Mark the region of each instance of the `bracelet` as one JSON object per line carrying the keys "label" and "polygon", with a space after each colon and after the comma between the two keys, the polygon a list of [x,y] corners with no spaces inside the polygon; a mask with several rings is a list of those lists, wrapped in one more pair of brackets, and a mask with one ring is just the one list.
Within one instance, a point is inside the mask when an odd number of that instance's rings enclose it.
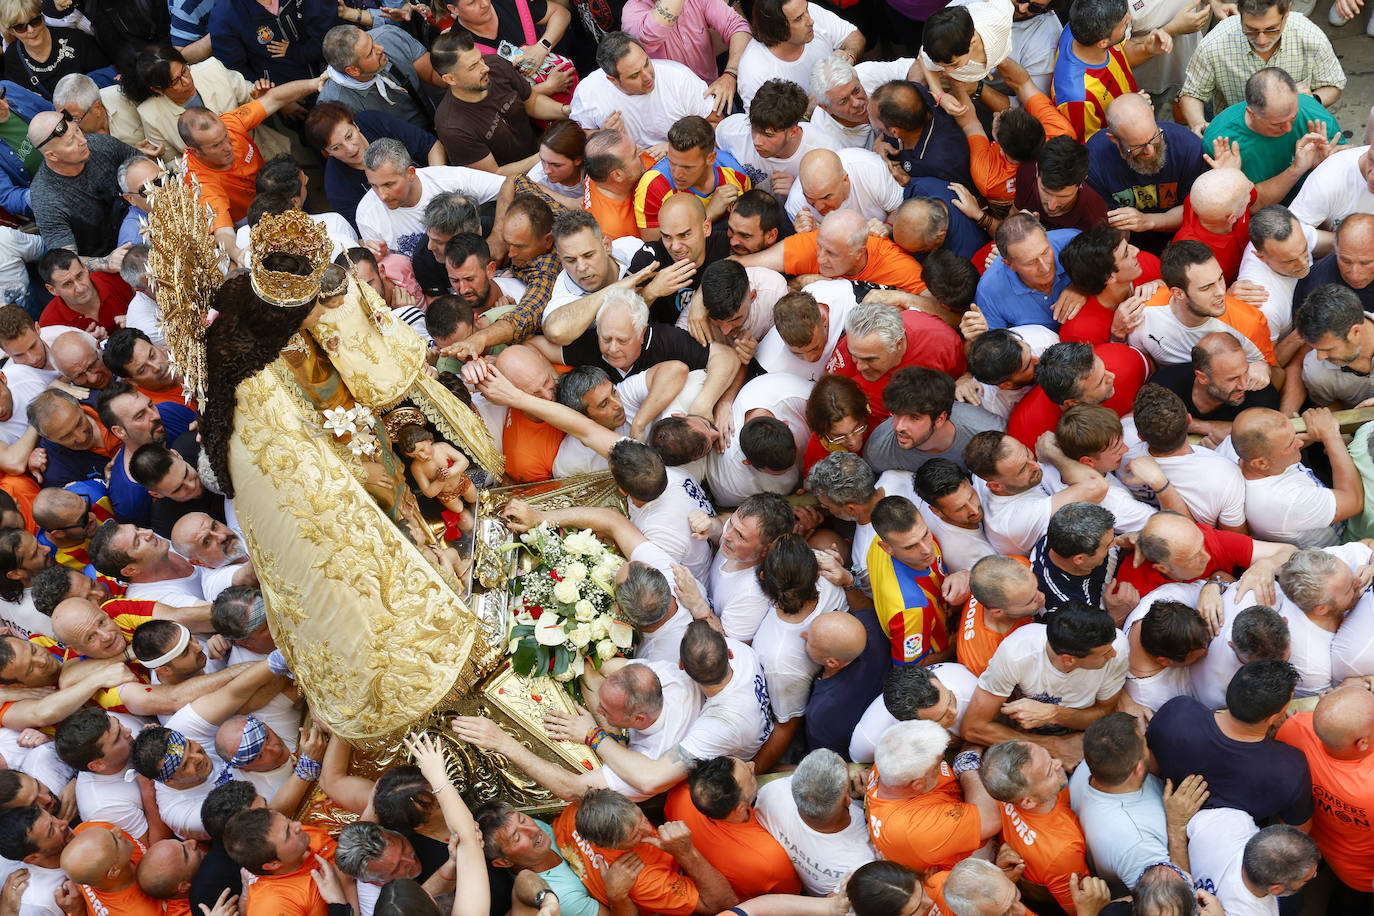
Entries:
{"label": "bracelet", "polygon": [[1166,480],[1166,484],[1162,487],[1158,489],[1151,488],[1152,495],[1157,495],[1165,491],[1172,485],[1171,481]]}
{"label": "bracelet", "polygon": [[970,750],[962,752],[955,757],[952,766],[953,773],[957,776],[967,772],[981,769],[981,754],[977,751]]}
{"label": "bracelet", "polygon": [[538,44],[543,46],[547,50],[551,50],[552,47],[551,44],[547,38],[539,38]]}
{"label": "bracelet", "polygon": [[431,785],[430,790],[431,794],[436,796],[445,789],[454,788],[453,784],[450,782],[446,782],[438,785]]}
{"label": "bracelet", "polygon": [[322,764],[308,757],[300,756],[297,761],[294,770],[295,775],[304,781],[311,782],[318,779],[322,770]]}
{"label": "bracelet", "polygon": [[738,73],[737,69],[727,68],[723,71],[722,75],[728,75],[735,79],[738,83]]}
{"label": "bracelet", "polygon": [[937,107],[946,93],[940,91],[934,95],[934,102]]}
{"label": "bracelet", "polygon": [[596,750],[599,746],[610,734],[600,727],[593,727],[584,738],[583,743],[592,750]]}

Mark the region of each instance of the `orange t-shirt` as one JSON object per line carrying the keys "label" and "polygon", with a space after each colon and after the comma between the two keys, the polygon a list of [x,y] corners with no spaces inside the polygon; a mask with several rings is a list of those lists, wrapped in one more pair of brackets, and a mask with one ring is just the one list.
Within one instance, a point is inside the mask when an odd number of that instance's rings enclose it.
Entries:
{"label": "orange t-shirt", "polygon": [[[671,855],[647,844],[640,844],[633,849],[645,865],[628,893],[641,912],[662,914],[666,916],[688,916],[696,911],[699,900],[699,892],[694,882],[682,873]],[[602,876],[602,871],[628,851],[596,846],[583,838],[574,827],[578,803],[566,807],[552,825],[558,849],[574,872],[583,882],[590,894],[601,903],[610,906]]]}
{"label": "orange t-shirt", "polygon": [[1313,712],[1302,712],[1291,717],[1283,723],[1277,734],[1279,740],[1301,750],[1308,760],[1315,804],[1311,833],[1323,856],[1343,883],[1351,887],[1366,889],[1374,883],[1374,830],[1371,826],[1371,816],[1374,812],[1374,788],[1369,759],[1340,760],[1330,757],[1312,727]]}
{"label": "orange t-shirt", "polygon": [[919,871],[931,868],[948,869],[983,845],[977,807],[963,801],[962,791],[948,764],[941,761],[936,787],[924,795],[906,799],[887,799],[878,797],[876,769],[870,773],[866,801],[870,833],[877,849],[883,857]]}
{"label": "orange t-shirt", "polygon": [[267,113],[260,101],[254,100],[220,116],[232,143],[234,157],[229,169],[215,170],[207,165],[189,148],[185,155],[185,180],[189,183],[193,176],[199,179],[203,201],[211,206],[214,214],[213,229],[232,228],[235,223],[246,218],[249,205],[256,196],[256,177],[264,159],[249,132],[266,119]]}
{"label": "orange t-shirt", "polygon": [[[968,136],[970,155],[970,172],[977,190],[991,202],[1010,203],[1015,195],[1016,173],[1019,166],[1011,162],[1002,154],[999,146],[983,135]],[[1037,118],[1044,128],[1046,140],[1063,135],[1075,136],[1075,132],[1071,123],[1046,95],[1037,93],[1026,105],[1026,110]]]}
{"label": "orange t-shirt", "polygon": [[[135,881],[127,888],[114,892],[99,892],[86,885],[80,885],[91,912],[105,916],[162,916],[164,902],[147,895]],[[80,833],[86,830],[99,829],[117,832],[133,846],[131,859],[135,869],[148,849],[139,840],[109,822],[93,821],[84,823],[74,828],[74,833]]]}
{"label": "orange t-shirt", "polygon": [[323,828],[303,824],[303,829],[310,837],[310,852],[302,866],[290,874],[275,876],[255,876],[251,884],[245,885],[244,891],[247,896],[246,911],[249,916],[327,916],[328,907],[311,877],[312,870],[318,867],[314,857],[316,853],[332,862],[337,844]]}
{"label": "orange t-shirt", "polygon": [[742,901],[767,894],[801,894],[802,885],[786,851],[760,823],[755,812],[751,810],[748,821],[743,823],[728,823],[710,818],[700,812],[691,800],[689,786],[684,781],[668,793],[665,806],[666,819],[683,821],[690,828],[695,846],[726,879]]}
{"label": "orange t-shirt", "polygon": [[[984,624],[984,607],[971,595],[961,614],[956,649],[957,662],[979,677],[986,669],[998,646],[1016,629],[1032,620],[1029,616],[1018,620],[1007,634],[997,633]],[[1011,557],[1030,569],[1030,563],[1026,558],[1016,556]]]}
{"label": "orange t-shirt", "polygon": [[1030,882],[1047,888],[1061,907],[1072,916],[1076,913],[1070,888],[1072,874],[1085,875],[1089,873],[1086,861],[1086,845],[1078,818],[1071,809],[1069,792],[1066,786],[1058,797],[1055,807],[1049,813],[1039,814],[1022,811],[1009,803],[1001,803],[1003,840],[1017,851],[1025,863],[1024,878]]}
{"label": "orange t-shirt", "polygon": [[[1225,298],[1226,310],[1218,319],[1236,330],[1253,343],[1271,367],[1277,365],[1276,357],[1267,320],[1257,308],[1227,294]],[[1169,287],[1163,286],[1145,303],[1146,307],[1167,307],[1171,294]]]}
{"label": "orange t-shirt", "polygon": [[[633,193],[624,200],[615,200],[606,195],[589,177],[584,182],[583,208],[592,214],[601,227],[604,237],[611,239],[626,237],[639,237],[639,230],[635,216]],[[646,170],[654,165],[654,159],[646,153],[641,153],[640,157]]]}
{"label": "orange t-shirt", "polygon": [[[863,269],[856,275],[846,278],[901,289],[914,294],[922,293],[926,289],[920,264],[906,252],[888,239],[869,236],[866,244],[868,259]],[[784,273],[794,275],[819,273],[817,230],[789,236],[783,243]]]}
{"label": "orange t-shirt", "polygon": [[554,461],[565,434],[554,425],[531,420],[518,409],[510,408],[507,412],[502,441],[502,449],[506,457],[506,473],[516,482],[525,483],[551,479]]}
{"label": "orange t-shirt", "polygon": [[195,411],[196,407],[194,399],[188,401],[185,397],[184,389],[177,387],[161,391],[155,391],[138,387],[139,392],[146,395],[154,405],[165,403],[179,404]]}
{"label": "orange t-shirt", "polygon": [[94,453],[109,458],[113,458],[123,445],[122,441],[100,423],[98,415],[93,407],[84,404],[80,405],[82,411],[97,422],[103,438],[103,444],[89,450]]}

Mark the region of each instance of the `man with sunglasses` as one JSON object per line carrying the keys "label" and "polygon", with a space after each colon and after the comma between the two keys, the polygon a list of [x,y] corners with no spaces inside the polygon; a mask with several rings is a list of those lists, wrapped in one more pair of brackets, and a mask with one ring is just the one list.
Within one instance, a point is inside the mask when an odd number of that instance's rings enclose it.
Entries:
{"label": "man with sunglasses", "polygon": [[40,545],[50,548],[54,561],[68,568],[94,575],[86,549],[90,538],[100,523],[114,517],[105,485],[96,478],[74,482],[65,488],[49,487],[40,491],[34,502],[34,522],[39,526],[38,540]]}
{"label": "man with sunglasses", "polygon": [[118,272],[126,248],[117,247],[118,231],[128,207],[118,190],[117,173],[120,164],[139,151],[113,137],[101,134],[86,135],[68,112],[42,111],[29,122],[27,140],[43,155],[43,164],[32,180],[30,199],[42,237],[49,249],[71,248],[81,256],[88,270]]}
{"label": "man with sunglasses", "polygon": [[133,245],[142,243],[140,222],[146,219],[151,207],[144,188],[151,183],[155,188],[171,177],[165,174],[161,165],[142,155],[137,155],[121,163],[117,172],[117,185],[121,196],[128,204],[128,211],[120,227],[118,239],[120,245],[128,244]]}
{"label": "man with sunglasses", "polygon": [[1201,137],[1208,126],[1204,106],[1211,101],[1219,109],[1245,101],[1246,80],[1265,67],[1280,67],[1328,109],[1338,100],[1347,79],[1330,42],[1321,29],[1302,15],[1290,15],[1291,0],[1241,0],[1237,15],[1221,20],[1201,41],[1189,64],[1177,102],[1189,129]]}

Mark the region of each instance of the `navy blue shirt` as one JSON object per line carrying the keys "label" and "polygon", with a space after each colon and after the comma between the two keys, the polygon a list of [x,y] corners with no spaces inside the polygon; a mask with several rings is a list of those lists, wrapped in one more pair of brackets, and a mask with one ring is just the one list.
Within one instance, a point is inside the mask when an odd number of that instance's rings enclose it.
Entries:
{"label": "navy blue shirt", "polygon": [[[970,155],[966,137],[958,123],[934,102],[932,95],[926,87],[915,84],[931,117],[922,133],[912,148],[898,151],[894,159],[912,178],[928,176],[960,183],[971,190],[974,186],[969,169]],[[896,145],[894,138],[885,136],[889,143]]]}
{"label": "navy blue shirt", "polygon": [[[1105,130],[1097,131],[1086,144],[1091,166],[1085,183],[1101,196],[1110,209],[1133,207],[1144,213],[1163,213],[1183,203],[1197,177],[1206,170],[1201,139],[1184,126],[1169,122],[1159,124],[1165,143],[1165,160],[1160,170],[1152,175],[1144,175],[1132,169],[1123,158],[1119,148]],[[1157,255],[1172,238],[1173,232],[1132,232],[1132,243]]]}
{"label": "navy blue shirt", "polygon": [[850,612],[866,626],[867,638],[863,652],[852,662],[828,678],[816,677],[804,716],[804,724],[808,749],[828,748],[848,759],[848,750],[854,729],[872,701],[882,693],[885,677],[892,663],[888,636],[872,608],[865,608]]}
{"label": "navy blue shirt", "polygon": [[1336,256],[1334,252],[1314,263],[1307,276],[1298,281],[1295,287],[1292,302],[1292,310],[1295,321],[1300,307],[1310,293],[1322,285],[1335,284],[1351,288],[1360,299],[1362,308],[1366,312],[1374,311],[1374,282],[1361,289],[1352,289],[1340,274]]}
{"label": "navy blue shirt", "polygon": [[[948,227],[942,248],[949,250],[971,261],[978,251],[988,243],[989,237],[971,220],[954,206],[956,196],[948,187],[949,182],[933,177],[913,178],[904,189],[904,196],[908,198],[921,197],[936,199],[945,202],[948,213]],[[913,254],[916,260],[923,264],[929,252]]]}
{"label": "navy blue shirt", "polygon": [[[121,447],[115,456],[110,476],[109,490],[112,507],[118,520],[141,527],[148,527],[152,515],[152,497],[149,491],[127,475],[124,466],[125,448]],[[168,443],[185,434],[196,415],[188,408],[175,402],[167,402],[156,405],[164,426]]]}
{"label": "navy blue shirt", "polygon": [[[353,116],[355,124],[369,143],[384,137],[395,137],[405,145],[416,167],[428,166],[428,153],[437,141],[435,136],[406,121],[384,112],[374,111],[356,111]],[[345,217],[351,223],[355,223],[356,207],[370,189],[364,170],[355,169],[329,156],[325,161],[325,190],[331,209]]]}

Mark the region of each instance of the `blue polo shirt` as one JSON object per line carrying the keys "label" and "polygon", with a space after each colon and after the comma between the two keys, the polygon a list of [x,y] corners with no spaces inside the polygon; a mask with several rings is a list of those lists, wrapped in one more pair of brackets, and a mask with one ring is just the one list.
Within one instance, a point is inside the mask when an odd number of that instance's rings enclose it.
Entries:
{"label": "blue polo shirt", "polygon": [[1055,256],[1056,272],[1051,291],[1047,294],[1027,287],[1001,257],[982,276],[976,295],[976,303],[986,320],[989,329],[1012,327],[1028,324],[1040,324],[1057,331],[1061,323],[1053,318],[1053,305],[1070,282],[1059,260],[1059,253],[1080,231],[1072,229],[1051,230],[1047,234]]}

